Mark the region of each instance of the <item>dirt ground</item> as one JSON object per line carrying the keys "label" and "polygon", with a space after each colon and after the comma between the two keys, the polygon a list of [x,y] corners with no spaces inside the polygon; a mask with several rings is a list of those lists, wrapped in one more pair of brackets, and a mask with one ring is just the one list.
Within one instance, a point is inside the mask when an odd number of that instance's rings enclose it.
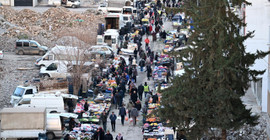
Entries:
{"label": "dirt ground", "polygon": [[[9,103],[10,99],[11,96],[16,87],[17,86],[21,84],[25,81],[27,80],[31,80],[33,78],[38,76],[39,70],[34,64],[36,59],[37,59],[42,56],[28,55],[16,55],[15,53],[11,52],[6,52],[8,53],[4,53],[4,57],[3,60],[0,60],[0,68],[1,66],[0,73],[1,77],[0,84],[0,108],[6,107],[10,105]],[[18,70],[18,68],[29,68],[29,70]]]}

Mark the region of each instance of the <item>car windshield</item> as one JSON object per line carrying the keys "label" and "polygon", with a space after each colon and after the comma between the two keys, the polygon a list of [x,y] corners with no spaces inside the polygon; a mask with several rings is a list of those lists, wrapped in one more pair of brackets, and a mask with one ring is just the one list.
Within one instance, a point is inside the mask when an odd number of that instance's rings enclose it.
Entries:
{"label": "car windshield", "polygon": [[26,89],[22,88],[17,87],[14,92],[13,95],[16,96],[22,97],[23,94],[25,90]]}
{"label": "car windshield", "polygon": [[130,8],[125,8],[124,7],[123,12],[132,12],[132,9]]}
{"label": "car windshield", "polygon": [[34,41],[32,42],[34,43],[38,46],[41,46],[38,42]]}

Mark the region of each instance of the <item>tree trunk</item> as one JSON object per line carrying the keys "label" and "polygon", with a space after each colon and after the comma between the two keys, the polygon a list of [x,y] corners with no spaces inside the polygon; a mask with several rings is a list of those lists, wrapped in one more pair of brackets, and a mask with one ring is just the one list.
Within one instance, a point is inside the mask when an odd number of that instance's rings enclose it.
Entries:
{"label": "tree trunk", "polygon": [[226,129],[222,129],[222,140],[226,140],[227,134],[226,133]]}

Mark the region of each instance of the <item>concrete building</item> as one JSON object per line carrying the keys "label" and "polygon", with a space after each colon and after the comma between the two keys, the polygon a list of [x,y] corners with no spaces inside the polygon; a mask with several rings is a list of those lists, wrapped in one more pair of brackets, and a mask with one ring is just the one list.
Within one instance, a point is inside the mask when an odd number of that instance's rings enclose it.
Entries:
{"label": "concrete building", "polygon": [[38,0],[0,0],[0,2],[2,5],[9,6],[33,6],[34,7],[38,5]]}
{"label": "concrete building", "polygon": [[[255,31],[254,36],[253,38],[249,39],[245,42],[247,52],[255,52],[258,50],[265,51],[269,51],[270,37],[270,1],[268,0],[247,0],[252,3],[252,6],[247,6],[246,9],[246,20],[245,20],[247,24],[246,31]],[[262,75],[258,76],[259,80],[259,81],[255,82],[251,82],[251,86],[252,92],[255,96],[257,103],[261,108],[261,111],[270,114],[270,63],[270,57],[268,56],[263,59],[257,60],[255,63],[251,68],[253,69],[260,70],[266,70],[266,72]],[[267,127],[268,140],[270,140],[270,124],[268,120],[268,129]]]}

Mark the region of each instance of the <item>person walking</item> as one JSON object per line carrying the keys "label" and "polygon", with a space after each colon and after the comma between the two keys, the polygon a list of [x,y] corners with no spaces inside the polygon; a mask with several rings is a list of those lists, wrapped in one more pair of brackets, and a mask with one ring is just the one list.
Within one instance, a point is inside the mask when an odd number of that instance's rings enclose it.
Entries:
{"label": "person walking", "polygon": [[136,67],[132,70],[132,78],[136,84],[137,81],[137,75],[138,75]]}
{"label": "person walking", "polygon": [[104,140],[113,140],[113,137],[109,130],[108,130],[104,137]]}
{"label": "person walking", "polygon": [[145,42],[145,47],[148,47],[150,42],[149,38],[148,37],[144,40]]}
{"label": "person walking", "polygon": [[138,95],[137,97],[137,92],[135,91],[134,90],[131,94],[131,99],[134,104],[135,104],[136,100],[137,102]]}
{"label": "person walking", "polygon": [[148,64],[146,68],[147,74],[147,79],[150,80],[150,78],[152,75],[152,70],[151,65],[149,66]]}
{"label": "person walking", "polygon": [[116,140],[123,140],[123,137],[120,132],[116,137]]}
{"label": "person walking", "polygon": [[136,109],[134,105],[133,107],[130,114],[133,120],[133,126],[137,125],[136,124],[136,119],[139,115],[137,108]]}
{"label": "person walking", "polygon": [[137,102],[136,100],[135,107],[139,112],[141,110],[142,106],[140,101],[138,100]]}
{"label": "person walking", "polygon": [[95,132],[93,137],[94,139],[95,140],[104,140],[104,130],[100,127],[99,127],[96,132]]}
{"label": "person walking", "polygon": [[126,110],[124,106],[122,104],[122,106],[119,110],[119,116],[121,116],[121,124],[124,125],[124,122],[126,114]]}
{"label": "person walking", "polygon": [[146,81],[144,85],[144,90],[145,96],[146,98],[146,94],[150,91],[149,88],[149,84],[148,86]]}
{"label": "person walking", "polygon": [[154,43],[157,39],[156,32],[154,30],[152,33],[152,40]]}
{"label": "person walking", "polygon": [[139,99],[142,100],[142,95],[144,91],[144,87],[141,83],[138,87],[138,91]]}
{"label": "person walking", "polygon": [[137,59],[137,52],[138,54],[137,48],[135,48],[133,54],[134,52],[134,57],[136,61]]}
{"label": "person walking", "polygon": [[110,116],[111,123],[112,131],[115,132],[115,124],[117,117],[114,113],[113,111],[112,114]]}
{"label": "person walking", "polygon": [[117,109],[117,107],[120,107],[121,97],[120,93],[118,92],[116,93],[115,94],[116,103],[115,106],[116,108],[114,109]]}
{"label": "person walking", "polygon": [[132,109],[132,108],[134,105],[131,99],[130,98],[128,105],[127,103],[127,107],[126,107],[128,111],[128,116],[130,119],[130,113]]}
{"label": "person walking", "polygon": [[103,126],[104,131],[108,130],[107,129],[107,115],[105,111],[104,110],[101,116],[101,118]]}
{"label": "person walking", "polygon": [[143,69],[145,65],[145,60],[143,59],[141,59],[139,63],[140,69],[141,67],[141,72],[143,72]]}

